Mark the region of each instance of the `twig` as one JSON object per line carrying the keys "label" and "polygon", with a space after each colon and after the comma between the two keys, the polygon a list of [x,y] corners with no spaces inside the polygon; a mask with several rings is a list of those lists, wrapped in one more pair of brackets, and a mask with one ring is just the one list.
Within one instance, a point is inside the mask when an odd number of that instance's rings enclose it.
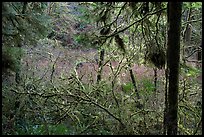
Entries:
{"label": "twig", "polygon": [[202,18],[201,18],[197,20],[192,20],[184,22],[182,25],[184,25],[190,23],[197,22],[201,21],[202,23]]}
{"label": "twig", "polygon": [[108,109],[101,105],[91,100],[91,99],[88,95],[86,96],[90,99],[87,99],[78,95],[69,94],[68,96],[74,97],[75,98],[79,98],[84,101],[88,102],[95,105],[96,106],[97,106],[102,109],[115,119],[124,127],[125,127],[124,123],[117,117],[111,113]]}
{"label": "twig", "polygon": [[53,82],[53,75],[55,71],[55,65],[60,56],[61,52],[62,51],[60,51],[52,66],[51,79],[52,84]]}
{"label": "twig", "polygon": [[125,6],[126,6],[127,2],[125,2],[125,3],[121,8],[115,20],[111,23],[109,24],[111,25],[118,20],[118,18],[120,15]]}
{"label": "twig", "polygon": [[[193,135],[197,135],[196,134],[202,122],[202,116],[197,126],[195,131],[194,131]],[[201,126],[201,128],[202,128],[202,127]]]}
{"label": "twig", "polygon": [[195,53],[203,50],[197,49],[193,51],[190,53],[191,54],[184,58],[186,59],[190,57]]}

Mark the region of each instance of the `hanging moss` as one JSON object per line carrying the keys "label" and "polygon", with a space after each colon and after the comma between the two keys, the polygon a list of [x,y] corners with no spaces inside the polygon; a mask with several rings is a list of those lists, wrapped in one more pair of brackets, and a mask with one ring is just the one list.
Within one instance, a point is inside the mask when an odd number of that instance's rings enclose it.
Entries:
{"label": "hanging moss", "polygon": [[147,47],[147,49],[145,57],[145,60],[155,65],[157,68],[162,69],[165,65],[166,61],[166,57],[164,49],[163,49],[160,47],[156,45],[151,43],[152,44],[148,44]]}
{"label": "hanging moss", "polygon": [[116,42],[119,49],[124,53],[126,52],[125,47],[125,45],[122,38],[121,39],[119,35],[116,35],[115,38],[115,42]]}

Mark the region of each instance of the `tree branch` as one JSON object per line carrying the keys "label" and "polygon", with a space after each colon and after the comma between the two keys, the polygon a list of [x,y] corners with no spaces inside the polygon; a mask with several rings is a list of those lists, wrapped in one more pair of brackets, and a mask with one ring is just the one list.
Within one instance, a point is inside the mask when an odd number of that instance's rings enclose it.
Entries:
{"label": "tree branch", "polygon": [[200,22],[198,21],[202,22],[202,18],[201,18],[197,20],[192,20],[184,22],[182,25],[184,25],[189,23]]}
{"label": "tree branch", "polygon": [[124,31],[133,26],[133,25],[142,21],[148,16],[156,14],[163,11],[164,10],[168,9],[166,8],[162,8],[164,9],[161,9],[152,13],[149,13],[144,16],[144,17],[139,20],[136,21],[130,25],[120,30],[115,32],[108,36],[100,36],[103,37],[107,38],[112,37]]}

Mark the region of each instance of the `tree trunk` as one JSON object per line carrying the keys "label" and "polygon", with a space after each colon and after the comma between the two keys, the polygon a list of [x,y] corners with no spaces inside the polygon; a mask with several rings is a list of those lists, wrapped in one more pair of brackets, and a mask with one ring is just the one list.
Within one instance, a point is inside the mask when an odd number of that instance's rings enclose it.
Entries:
{"label": "tree trunk", "polygon": [[[187,53],[187,57],[190,51],[190,49],[188,48],[190,45],[191,38],[192,32],[192,25],[188,23],[187,23],[184,33],[184,46],[183,51],[184,49],[183,53],[184,51],[183,56],[184,60],[185,60],[185,56]],[[185,21],[187,22],[191,20],[192,16],[191,18],[192,14],[192,10],[191,5],[190,3],[190,8],[188,9],[187,14]]]}
{"label": "tree trunk", "polygon": [[168,106],[166,122],[167,126],[167,134],[170,135],[175,135],[177,134],[177,130],[178,124],[177,126],[178,118],[177,120],[178,104],[178,98],[179,78],[179,68],[180,48],[180,38],[181,22],[182,2],[169,2],[169,10],[168,14],[169,24],[168,38],[167,57],[168,77],[169,78],[168,97]]}
{"label": "tree trunk", "polygon": [[134,88],[135,92],[137,96],[138,101],[140,98],[137,88],[136,81],[134,76],[133,71],[131,67],[131,66],[130,62],[128,65],[131,78]]}
{"label": "tree trunk", "polygon": [[103,48],[100,52],[100,56],[98,65],[99,69],[97,76],[97,82],[98,84],[101,80],[101,77],[103,66],[104,59],[105,51]]}
{"label": "tree trunk", "polygon": [[25,14],[28,2],[24,2],[23,5],[22,14]]}
{"label": "tree trunk", "polygon": [[198,48],[197,59],[198,61],[202,61],[202,42]]}

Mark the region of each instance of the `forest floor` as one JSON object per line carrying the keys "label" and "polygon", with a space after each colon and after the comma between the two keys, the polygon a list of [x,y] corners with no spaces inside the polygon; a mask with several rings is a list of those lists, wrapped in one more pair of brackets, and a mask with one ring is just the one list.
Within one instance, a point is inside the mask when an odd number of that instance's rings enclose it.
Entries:
{"label": "forest floor", "polygon": [[[67,75],[67,76],[76,69],[80,71],[80,73],[86,73],[83,75],[87,75],[92,72],[94,68],[95,72],[95,76],[98,68],[98,65],[96,61],[96,56],[98,59],[98,53],[97,49],[91,48],[84,49],[80,48],[72,48],[60,46],[57,47],[50,44],[49,46],[45,45],[38,45],[37,47],[33,48],[26,48],[25,51],[26,51],[24,57],[22,61],[24,70],[29,70],[28,72],[33,68],[35,68],[34,72],[35,76],[43,77],[41,76],[45,76],[48,80],[51,74],[55,77],[59,77],[58,78],[62,75]],[[134,73],[137,80],[144,78],[154,79],[154,68],[144,65],[140,65],[136,63],[132,65],[132,69]],[[160,78],[164,77],[164,69],[157,69],[157,76]],[[130,79],[128,73],[127,75],[128,71],[123,72],[123,80],[128,79]],[[200,84],[202,84],[202,74],[200,74],[196,79],[199,83]],[[119,63],[120,62],[114,61],[110,62],[113,66],[114,67],[118,67]],[[105,66],[103,71],[108,72],[105,74],[109,74],[111,73],[106,71],[111,71],[109,66]],[[78,64],[82,64],[84,65],[80,65],[77,69]]]}
{"label": "forest floor", "polygon": [[[79,64],[79,66],[77,69],[79,73],[84,73],[78,75],[87,75],[93,72],[95,77],[96,75],[98,70],[98,65],[95,59],[98,53],[97,49],[92,48],[88,49],[78,49],[59,47],[46,47],[41,45],[37,47],[33,49],[27,49],[27,55],[25,55],[23,61],[24,65],[23,66],[24,70],[30,70],[33,68],[35,68],[33,75],[37,77],[43,77],[49,80],[52,73],[53,77],[54,77],[58,78],[63,75],[70,75]],[[153,81],[154,75],[154,69],[146,66],[144,65],[133,64],[132,69],[134,73],[137,80],[140,80],[141,78],[145,78],[152,79]],[[123,81],[130,80],[129,70],[125,70],[121,72],[121,76]],[[105,72],[104,76],[106,77],[111,73],[110,66],[104,66],[103,72],[104,71]],[[159,70],[158,68],[157,70],[157,74],[158,78],[164,78],[164,69]],[[115,61],[110,62],[114,68],[115,66],[115,68],[119,66],[119,62]],[[94,70],[95,72],[92,71]]]}
{"label": "forest floor", "polygon": [[[26,76],[27,79],[31,78],[40,79],[48,82],[55,79],[57,84],[57,81],[62,78],[69,77],[74,73],[77,72],[77,74],[81,79],[85,83],[91,84],[91,82],[96,83],[97,72],[98,70],[98,65],[96,61],[95,62],[95,57],[98,53],[97,49],[92,48],[86,49],[79,49],[81,48],[75,49],[66,47],[58,46],[60,47],[50,46],[46,46],[40,45],[32,49],[28,48],[23,60],[24,65],[22,71]],[[153,90],[155,77],[154,68],[143,65],[136,64],[132,64],[132,69],[136,79],[136,83],[138,87],[139,92],[149,90]],[[157,90],[158,92],[160,105],[162,105],[164,100],[165,78],[165,74],[164,69],[157,69]],[[122,69],[116,81],[117,88],[114,90],[120,91],[122,85],[131,82],[131,78],[128,69]],[[110,66],[107,65],[103,67],[102,79],[110,81],[109,77],[112,75],[111,71]],[[202,88],[202,74],[197,77],[186,77],[188,81],[192,81],[197,82]],[[111,65],[116,69],[120,64],[116,61],[111,61]],[[180,75],[180,83],[182,84],[184,76]],[[199,94],[195,95],[199,97]]]}

